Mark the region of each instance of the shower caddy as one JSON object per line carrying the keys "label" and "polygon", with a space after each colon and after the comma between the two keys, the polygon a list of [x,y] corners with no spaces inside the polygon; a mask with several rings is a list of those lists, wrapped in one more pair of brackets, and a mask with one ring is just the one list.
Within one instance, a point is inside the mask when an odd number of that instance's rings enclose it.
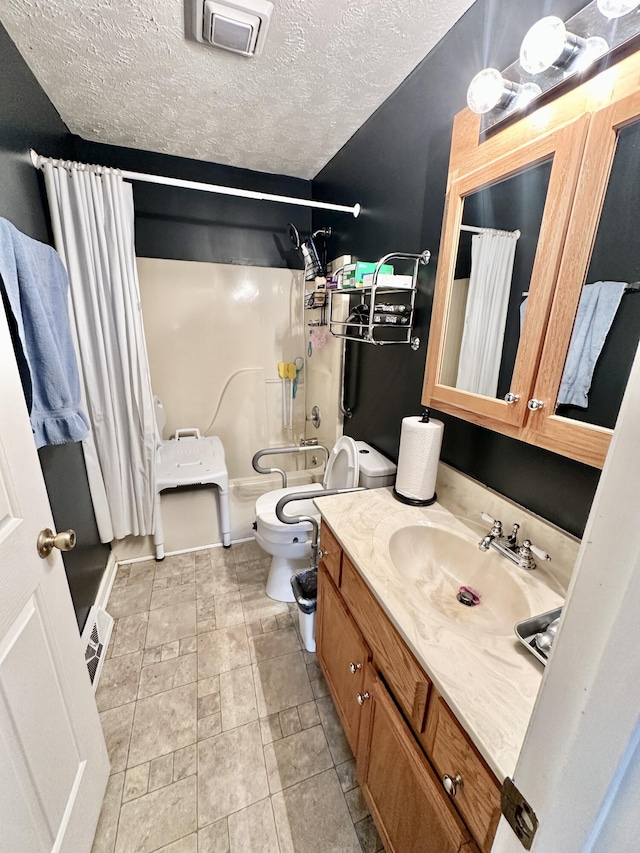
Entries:
{"label": "shower caddy", "polygon": [[[418,350],[420,343],[419,338],[412,336],[417,278],[420,264],[427,264],[430,259],[429,249],[419,254],[394,252],[386,255],[377,262],[371,285],[356,288],[328,290],[328,307],[329,329],[332,335],[338,338],[382,346],[390,344],[409,344],[413,350]],[[406,325],[395,325],[375,322],[376,308],[376,298],[390,296],[397,296],[401,295],[409,300],[407,315],[409,319]],[[414,261],[411,287],[395,287],[378,283],[379,272],[383,265],[393,260],[410,260]],[[345,321],[336,319],[335,312],[339,305],[344,310],[344,299],[347,298],[347,307],[354,294],[368,298],[368,313],[353,321],[350,314]],[[338,269],[335,274],[340,275],[343,269]]]}

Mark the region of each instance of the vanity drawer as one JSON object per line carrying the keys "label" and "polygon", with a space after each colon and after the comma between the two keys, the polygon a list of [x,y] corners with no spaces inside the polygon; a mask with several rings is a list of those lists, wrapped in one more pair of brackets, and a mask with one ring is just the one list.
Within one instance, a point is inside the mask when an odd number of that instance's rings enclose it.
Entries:
{"label": "vanity drawer", "polygon": [[424,732],[426,706],[431,682],[410,652],[365,582],[347,556],[343,554],[341,592],[348,607],[373,653],[374,660],[395,698],[417,734]]}
{"label": "vanity drawer", "polygon": [[500,786],[494,775],[469,739],[440,695],[433,689],[429,705],[425,735],[421,739],[441,780],[446,773],[452,780],[459,774],[463,783],[457,785],[451,799],[474,836],[481,851],[488,853],[491,847],[500,815]]}
{"label": "vanity drawer", "polygon": [[340,587],[341,577],[341,571],[342,549],[337,540],[324,521],[321,523],[319,546],[322,553],[321,563],[329,574],[337,587]]}

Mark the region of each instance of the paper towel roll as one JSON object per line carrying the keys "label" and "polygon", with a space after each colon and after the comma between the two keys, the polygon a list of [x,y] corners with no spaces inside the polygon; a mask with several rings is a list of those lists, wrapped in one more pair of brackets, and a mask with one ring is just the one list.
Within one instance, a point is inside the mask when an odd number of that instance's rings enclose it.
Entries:
{"label": "paper towel roll", "polygon": [[434,419],[425,422],[418,416],[404,418],[402,422],[401,435],[395,490],[398,497],[412,503],[429,503],[435,499],[435,487],[444,427],[443,423]]}

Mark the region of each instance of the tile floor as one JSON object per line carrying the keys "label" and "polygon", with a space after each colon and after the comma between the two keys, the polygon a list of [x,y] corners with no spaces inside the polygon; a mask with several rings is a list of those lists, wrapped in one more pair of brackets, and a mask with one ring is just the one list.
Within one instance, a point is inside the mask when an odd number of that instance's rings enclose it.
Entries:
{"label": "tile floor", "polygon": [[295,605],[271,601],[264,591],[269,559],[253,541],[222,548],[120,566],[107,608],[116,621],[96,697],[111,762],[111,773],[92,853],[362,853],[374,853],[383,849],[355,778],[354,762],[314,654],[304,651],[297,628]]}

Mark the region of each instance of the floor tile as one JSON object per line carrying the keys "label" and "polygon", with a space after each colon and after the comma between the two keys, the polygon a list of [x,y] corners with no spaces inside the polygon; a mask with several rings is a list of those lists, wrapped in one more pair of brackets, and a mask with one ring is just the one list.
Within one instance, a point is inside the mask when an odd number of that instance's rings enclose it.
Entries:
{"label": "floor tile", "polygon": [[220,688],[220,679],[218,674],[207,678],[202,678],[198,680],[198,698],[203,697],[214,693],[218,693]]}
{"label": "floor tile", "polygon": [[147,611],[150,603],[152,588],[151,582],[146,582],[114,588],[111,593],[107,607],[108,613],[115,619],[134,614]]}
{"label": "floor tile", "polygon": [[283,629],[249,638],[249,645],[252,662],[257,663],[264,660],[299,651],[300,647],[297,635],[293,627],[288,627]]}
{"label": "floor tile", "polygon": [[266,717],[273,713],[310,701],[313,697],[312,691],[307,675],[301,652],[298,652],[263,661],[254,666],[254,679],[258,704],[259,717]]}
{"label": "floor tile", "polygon": [[[220,692],[213,693],[198,698],[198,719],[215,713],[219,713],[221,709],[221,701]],[[226,673],[222,675],[227,675]]]}
{"label": "floor tile", "polygon": [[229,816],[228,821],[228,828],[231,853],[279,853],[280,849],[278,843],[272,807],[270,799],[265,799]]}
{"label": "floor tile", "polygon": [[229,845],[228,824],[227,819],[224,818],[208,826],[199,829],[198,834],[198,853],[229,853],[230,849]]}
{"label": "floor tile", "polygon": [[206,570],[200,570],[196,571],[196,581],[197,597],[202,598],[217,595],[222,595],[238,591],[238,584],[236,572],[234,566],[226,566],[222,565]]}
{"label": "floor tile", "polygon": [[360,821],[369,815],[369,811],[360,787],[356,787],[345,793],[345,799],[354,824]]}
{"label": "floor tile", "polygon": [[194,683],[139,700],[136,705],[128,762],[128,766],[133,766],[181,748],[195,742],[197,734],[196,717],[197,688]]}
{"label": "floor tile", "polygon": [[178,781],[197,772],[197,744],[193,744],[178,750],[174,754],[173,769],[174,781]]}
{"label": "floor tile", "polygon": [[349,791],[358,786],[358,783],[356,773],[356,764],[355,759],[350,759],[336,766],[336,770],[343,792]]}
{"label": "floor tile", "polygon": [[302,727],[304,729],[310,728],[320,723],[320,719],[315,701],[311,701],[302,705],[298,706],[298,712]]}
{"label": "floor tile", "polygon": [[161,661],[162,650],[162,646],[158,646],[151,648],[146,648],[143,655],[142,666],[147,666],[153,663],[157,663]]}
{"label": "floor tile", "polygon": [[288,612],[287,603],[273,600],[266,596],[264,584],[248,587],[240,591],[245,619],[248,623],[254,621],[268,617],[274,617],[280,613]]}
{"label": "floor tile", "polygon": [[227,671],[249,665],[250,659],[247,639],[244,624],[232,627],[219,629],[198,636],[198,678],[206,678]]}
{"label": "floor tile", "polygon": [[266,558],[270,559],[268,554],[259,546],[255,539],[248,540],[250,541],[235,544],[232,549],[233,554],[236,565],[256,560],[262,560]]}
{"label": "floor tile", "polygon": [[161,648],[161,661],[164,661],[179,657],[180,640],[175,640],[173,641],[164,643]]}
{"label": "floor tile", "polygon": [[276,713],[260,719],[260,725],[263,744],[269,744],[282,738],[282,732],[280,724],[279,714]]}
{"label": "floor tile", "polygon": [[174,588],[169,588],[162,590],[157,590],[152,593],[150,605],[150,610],[155,610],[173,604],[178,604],[190,601],[195,599],[195,583],[178,586]]}
{"label": "floor tile", "polygon": [[336,775],[334,770],[329,770],[273,795],[272,800],[281,853],[326,853],[333,850],[342,853],[361,853],[360,845]]}
{"label": "floor tile", "polygon": [[223,731],[237,727],[258,719],[255,690],[251,665],[220,674],[220,701],[222,716],[222,727]]}
{"label": "floor tile", "polygon": [[120,586],[126,585],[128,580],[132,564],[120,564],[117,570],[115,580],[114,578],[113,588],[116,588]]}
{"label": "floor tile", "polygon": [[198,741],[202,741],[219,734],[222,732],[222,719],[221,714],[218,712],[198,719],[197,724]]}
{"label": "floor tile", "polygon": [[155,576],[156,560],[146,560],[136,563],[131,563],[129,571],[128,580],[129,585],[142,582],[153,581]]}
{"label": "floor tile", "polygon": [[193,833],[157,850],[156,853],[198,853],[197,847],[198,839],[197,833]]}
{"label": "floor tile", "polygon": [[179,640],[179,655],[184,655],[197,652],[197,637],[195,636],[186,638]]}
{"label": "floor tile", "polygon": [[244,589],[254,586],[261,585],[265,588],[271,561],[270,559],[263,559],[261,560],[252,560],[245,563],[237,564],[236,566],[239,588]]}
{"label": "floor tile", "polygon": [[194,653],[147,666],[142,668],[140,676],[138,691],[138,698],[143,698],[194,682],[197,678],[197,655]]}
{"label": "floor tile", "polygon": [[272,632],[278,630],[277,616],[268,616],[260,620],[261,628],[261,632],[264,633]]}
{"label": "floor tile", "polygon": [[233,546],[230,548],[221,547],[209,549],[210,564],[212,568],[217,568],[221,566],[226,566],[235,567],[235,558],[234,556],[237,546]]}
{"label": "floor tile", "polygon": [[197,823],[196,812],[196,778],[192,776],[122,805],[115,853],[150,853],[179,839],[195,831]]}
{"label": "floor tile", "polygon": [[144,649],[145,643],[148,620],[148,611],[123,617],[117,620],[114,630],[114,634],[110,644],[112,648],[112,656],[114,657],[135,652]]}
{"label": "floor tile", "polygon": [[361,845],[362,853],[380,853],[384,848],[381,840],[371,816],[355,824],[355,830]]}
{"label": "floor tile", "polygon": [[149,767],[149,773],[148,788],[149,792],[159,789],[168,785],[173,781],[173,753],[169,753],[152,760]]}
{"label": "floor tile", "polygon": [[183,554],[169,556],[160,562],[156,562],[155,575],[156,579],[183,573],[195,569],[195,558],[194,553],[187,553]]}
{"label": "floor tile", "polygon": [[259,725],[256,721],[198,743],[198,818],[200,827],[214,822],[268,796],[269,792]]}
{"label": "floor tile", "polygon": [[135,704],[134,702],[104,711],[99,715],[111,766],[111,774],[124,770],[126,766],[132,726]]}
{"label": "floor tile", "polygon": [[302,730],[302,726],[297,708],[293,707],[280,712],[279,715],[283,737],[287,737]]}
{"label": "floor tile", "polygon": [[348,743],[341,724],[331,698],[328,696],[317,700],[317,706],[318,710],[334,762],[337,766],[354,757]]}
{"label": "floor tile", "polygon": [[250,637],[259,636],[262,632],[262,626],[260,620],[254,622],[246,623],[247,636]]}
{"label": "floor tile", "polygon": [[318,726],[284,738],[266,746],[264,750],[269,786],[272,794],[332,768],[333,762],[322,727]]}
{"label": "floor tile", "polygon": [[328,685],[326,681],[322,675],[317,679],[312,681],[311,683],[313,694],[316,699],[319,699],[329,695],[330,693]]}
{"label": "floor tile", "polygon": [[279,628],[285,628],[293,625],[293,619],[290,611],[286,613],[278,614],[276,618]]}
{"label": "floor tile", "polygon": [[148,792],[149,773],[149,762],[145,763],[132,768],[126,771],[122,800],[126,802],[141,796]]}
{"label": "floor tile", "polygon": [[244,614],[242,604],[239,593],[235,592],[222,595],[214,596],[216,628],[221,628],[239,624],[244,622]]}
{"label": "floor tile", "polygon": [[142,658],[142,651],[131,654],[109,659],[104,663],[98,688],[96,692],[96,701],[99,712],[115,707],[134,701],[136,697]]}
{"label": "floor tile", "polygon": [[[198,622],[207,621],[207,620],[216,618],[215,601],[216,596],[212,595],[209,596],[197,598],[196,605],[196,618]],[[221,625],[217,627],[225,627]]]}
{"label": "floor tile", "polygon": [[119,772],[109,777],[92,848],[90,853],[113,853],[115,847],[125,772]]}
{"label": "floor tile", "polygon": [[191,636],[196,634],[195,601],[162,607],[156,610],[150,611],[146,645],[149,648]]}

